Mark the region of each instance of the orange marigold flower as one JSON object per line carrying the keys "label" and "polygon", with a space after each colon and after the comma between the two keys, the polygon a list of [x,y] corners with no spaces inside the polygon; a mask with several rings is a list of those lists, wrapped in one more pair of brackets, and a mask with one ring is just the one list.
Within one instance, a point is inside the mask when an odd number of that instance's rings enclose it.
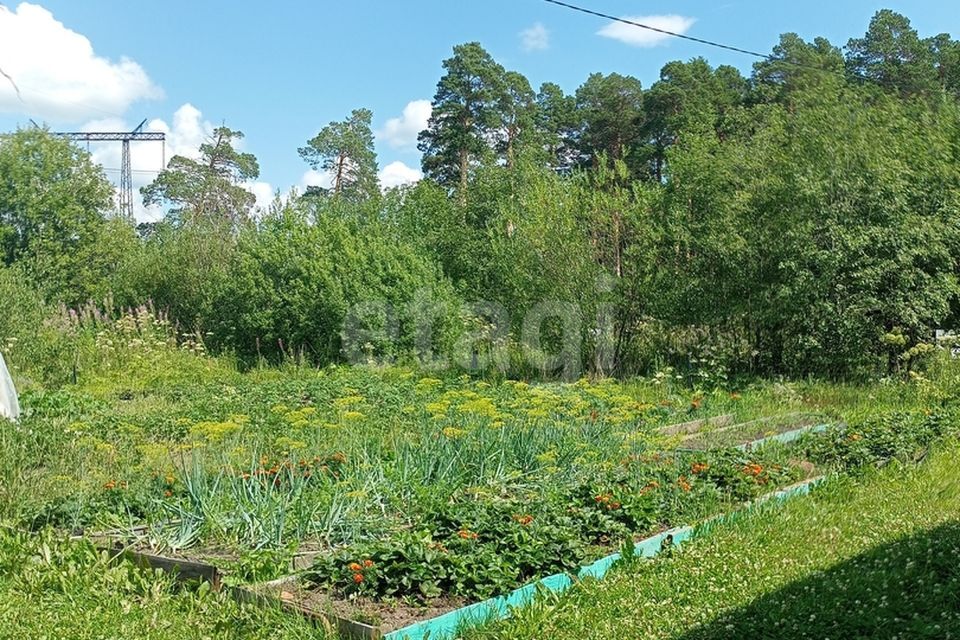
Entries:
{"label": "orange marigold flower", "polygon": [[362,570],[362,566],[358,563],[354,562],[348,565],[348,569],[353,572],[359,572]]}
{"label": "orange marigold flower", "polygon": [[364,568],[371,568],[375,566],[374,562],[368,559],[364,560],[363,564]]}
{"label": "orange marigold flower", "polygon": [[354,574],[353,579],[354,583],[359,585],[359,584],[363,583],[364,579],[363,575],[359,573],[355,573],[357,574]]}
{"label": "orange marigold flower", "polygon": [[470,531],[466,529],[461,529],[458,534],[460,538],[467,540],[474,540],[478,538],[478,534]]}
{"label": "orange marigold flower", "polygon": [[710,466],[706,463],[698,462],[691,465],[691,470],[693,474],[698,474],[708,470]]}
{"label": "orange marigold flower", "polygon": [[169,498],[173,496],[173,495],[172,491],[168,490],[167,489],[164,493],[164,497]]}
{"label": "orange marigold flower", "polygon": [[678,479],[678,486],[685,492],[689,492],[691,489],[691,485],[687,480],[685,476],[680,476]]}
{"label": "orange marigold flower", "polygon": [[513,520],[517,522],[523,526],[529,525],[534,519],[532,515],[527,514],[523,515],[514,515]]}
{"label": "orange marigold flower", "polygon": [[116,488],[117,484],[115,481],[111,480],[104,484],[104,488],[108,490],[112,490]]}

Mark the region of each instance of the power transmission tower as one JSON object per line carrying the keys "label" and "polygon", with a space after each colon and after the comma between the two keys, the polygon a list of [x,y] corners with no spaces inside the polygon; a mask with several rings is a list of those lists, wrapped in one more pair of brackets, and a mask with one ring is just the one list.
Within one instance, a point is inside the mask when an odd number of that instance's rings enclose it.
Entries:
{"label": "power transmission tower", "polygon": [[90,142],[120,141],[122,145],[121,173],[120,180],[118,209],[120,216],[133,221],[133,202],[132,169],[130,155],[130,141],[160,141],[163,145],[163,164],[165,169],[165,133],[159,132],[144,132],[143,127],[147,122],[145,118],[132,132],[64,132],[52,133],[54,135],[76,141],[87,142],[88,150]]}

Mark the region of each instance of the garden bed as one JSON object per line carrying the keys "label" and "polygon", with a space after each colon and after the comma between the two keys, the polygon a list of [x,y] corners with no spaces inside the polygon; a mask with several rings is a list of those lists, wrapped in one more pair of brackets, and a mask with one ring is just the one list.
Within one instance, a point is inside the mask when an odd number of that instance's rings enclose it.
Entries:
{"label": "garden bed", "polygon": [[389,602],[380,602],[367,598],[359,598],[348,601],[331,597],[302,583],[298,576],[243,588],[246,592],[259,595],[261,604],[279,603],[289,610],[311,619],[321,618],[349,637],[380,638],[391,632],[439,617],[462,608],[468,603],[465,599],[454,597],[435,598],[423,603]]}
{"label": "garden bed", "polygon": [[[246,588],[262,604],[277,603],[310,619],[323,618],[343,634],[353,637],[393,640],[438,640],[452,637],[464,626],[508,617],[512,609],[526,605],[541,591],[561,593],[583,578],[602,579],[615,564],[622,559],[621,553],[611,553],[591,563],[583,566],[574,574],[557,574],[534,581],[507,594],[482,601],[469,602],[462,598],[438,598],[419,604],[396,602],[379,602],[365,598],[342,600],[313,588],[298,576]],[[631,553],[637,557],[652,558],[666,548],[677,546],[694,537],[709,532],[715,524],[736,517],[758,505],[778,502],[799,495],[804,495],[824,478],[814,477],[766,494],[734,511],[707,519],[702,526],[672,528],[635,541]]]}
{"label": "garden bed", "polygon": [[152,570],[159,570],[174,575],[178,581],[189,582],[201,581],[210,583],[214,590],[219,590],[223,583],[224,575],[217,566],[206,561],[210,558],[198,557],[174,557],[138,550],[123,546],[122,543],[101,543],[95,545],[99,549],[109,554],[116,559],[124,559],[143,569]]}
{"label": "garden bed", "polygon": [[769,442],[776,441],[787,443],[806,432],[828,429],[823,417],[812,415],[788,415],[760,419],[733,425],[710,431],[705,431],[691,435],[683,441],[680,450],[693,452],[732,448],[744,450]]}
{"label": "garden bed", "polygon": [[[242,598],[264,603],[272,601],[313,620],[322,620],[355,636],[374,637],[446,617],[462,609],[498,611],[527,600],[531,585],[541,584],[560,590],[579,577],[601,577],[611,565],[622,540],[632,538],[637,546],[655,544],[642,552],[650,556],[687,529],[669,529],[680,523],[702,521],[739,508],[774,489],[809,480],[816,467],[797,460],[792,452],[779,448],[756,452],[655,452],[627,456],[597,475],[558,487],[539,502],[532,488],[476,494],[468,492],[427,509],[417,529],[401,528],[348,545],[322,546],[304,542],[297,552],[283,551],[273,566],[251,572],[252,563],[237,546],[218,546],[208,543],[174,551],[152,541],[166,538],[162,531],[136,526],[128,533],[110,531],[109,550],[141,566],[168,571],[185,580],[206,580],[218,588],[225,583]],[[287,574],[300,577],[262,584],[254,589],[236,587]],[[285,483],[272,481],[266,486],[281,491]],[[251,477],[252,487],[263,487],[261,480]]]}
{"label": "garden bed", "polygon": [[[225,579],[232,584],[245,584],[251,582],[237,570],[242,566],[246,558],[243,550],[221,546],[199,546],[177,549],[151,544],[149,540],[149,526],[135,527],[136,533],[116,531],[87,536],[71,536],[75,540],[88,539],[99,549],[128,558],[136,564],[177,574],[178,578],[187,581],[199,578],[219,585]],[[284,566],[276,568],[280,575],[302,571],[308,568],[324,553],[330,553],[329,549],[321,550],[319,545],[304,542],[297,551],[291,554],[285,554]]]}
{"label": "garden bed", "polygon": [[[897,447],[906,455],[928,446],[946,428],[946,415],[920,413],[893,415],[851,428],[834,428],[825,437],[803,442],[801,448],[757,447],[760,442],[793,442],[797,434],[821,430],[815,416],[769,419],[716,430],[709,434],[759,438],[721,451],[705,450],[662,452],[628,457],[602,474],[549,495],[552,502],[537,503],[524,493],[463,493],[458,503],[436,503],[421,522],[426,529],[400,528],[384,536],[300,554],[299,563],[291,563],[291,578],[250,588],[229,587],[239,599],[276,605],[347,635],[394,640],[449,637],[459,626],[506,616],[512,608],[528,603],[539,590],[562,591],[584,577],[602,577],[619,558],[613,547],[625,532],[660,531],[634,544],[636,555],[655,556],[664,544],[677,544],[725,519],[739,517],[745,501],[747,508],[805,492],[818,479],[810,477],[836,467],[820,467],[805,460],[807,452],[822,465],[841,460],[850,467],[858,460],[880,462],[890,456],[885,444],[894,432],[907,439]],[[136,563],[219,584],[223,576],[219,569],[204,575],[190,558],[210,557],[210,551],[190,550],[173,559],[130,550]],[[491,578],[489,562],[499,562],[510,573],[498,581]],[[665,529],[679,522],[702,522],[696,530],[686,527]]]}
{"label": "garden bed", "polygon": [[658,433],[665,436],[682,436],[685,438],[694,436],[702,432],[713,430],[726,428],[734,424],[735,420],[733,414],[725,414],[716,416],[664,426],[657,429]]}

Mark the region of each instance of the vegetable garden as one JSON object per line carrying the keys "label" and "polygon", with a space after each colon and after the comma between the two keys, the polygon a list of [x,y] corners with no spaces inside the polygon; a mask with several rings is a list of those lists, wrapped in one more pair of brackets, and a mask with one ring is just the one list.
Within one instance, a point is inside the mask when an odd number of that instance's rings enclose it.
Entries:
{"label": "vegetable garden", "polygon": [[550,575],[570,574],[631,542],[680,525],[695,524],[782,488],[818,476],[881,464],[893,458],[918,459],[931,443],[955,431],[957,370],[950,362],[913,381],[850,386],[809,383],[754,383],[738,389],[696,388],[669,376],[619,382],[587,379],[568,384],[437,376],[407,368],[328,367],[237,372],[225,363],[163,339],[164,327],[127,319],[100,337],[101,373],[61,389],[27,388],[23,394],[24,416],[19,424],[2,429],[3,518],[24,530],[53,529],[99,546],[164,557],[176,563],[215,567],[217,578],[232,588],[296,577],[259,593],[292,599],[315,613],[387,631],[495,596]]}

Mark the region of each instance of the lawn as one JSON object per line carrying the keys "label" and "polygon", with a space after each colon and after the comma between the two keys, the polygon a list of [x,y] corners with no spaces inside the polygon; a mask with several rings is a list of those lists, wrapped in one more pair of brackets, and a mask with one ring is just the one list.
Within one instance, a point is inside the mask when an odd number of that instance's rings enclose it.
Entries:
{"label": "lawn", "polygon": [[605,581],[585,583],[564,596],[543,601],[517,613],[512,620],[467,633],[471,640],[499,638],[657,638],[683,640],[718,638],[955,638],[960,631],[960,470],[956,463],[960,450],[954,442],[936,452],[920,467],[891,466],[857,479],[844,477],[821,486],[808,498],[793,500],[774,510],[762,509],[732,523],[724,524],[678,551],[614,571]]}

